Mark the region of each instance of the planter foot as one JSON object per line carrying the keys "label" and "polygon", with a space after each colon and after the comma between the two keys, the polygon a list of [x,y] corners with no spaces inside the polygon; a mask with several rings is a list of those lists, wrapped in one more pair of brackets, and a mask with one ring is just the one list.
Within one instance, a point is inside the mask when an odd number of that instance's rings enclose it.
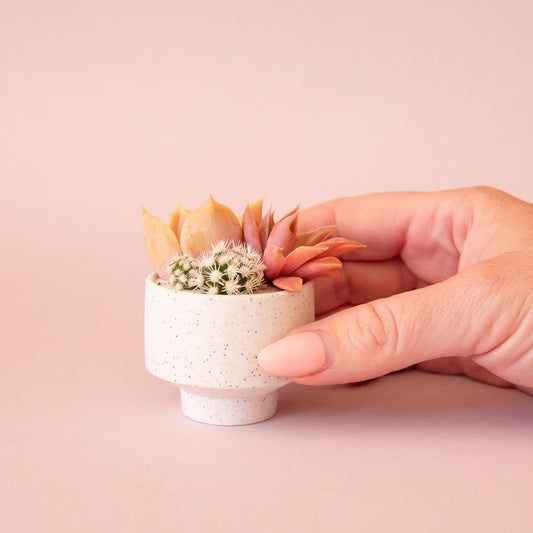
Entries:
{"label": "planter foot", "polygon": [[189,418],[195,421],[215,425],[243,425],[257,423],[271,418],[277,410],[277,390],[266,393],[261,393],[248,396],[223,397],[206,393],[190,392],[182,388],[180,392],[183,413]]}

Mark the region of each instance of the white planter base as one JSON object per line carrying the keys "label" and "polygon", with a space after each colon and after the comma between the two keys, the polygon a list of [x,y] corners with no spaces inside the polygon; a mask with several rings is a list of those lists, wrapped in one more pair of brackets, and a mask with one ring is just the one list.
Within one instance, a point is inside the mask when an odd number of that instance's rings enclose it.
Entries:
{"label": "white planter base", "polygon": [[215,425],[244,425],[257,423],[269,419],[276,413],[278,396],[277,390],[272,391],[265,394],[264,391],[248,396],[237,393],[233,398],[225,390],[222,395],[216,391],[192,392],[181,388],[181,404],[183,412],[187,417],[195,421]]}

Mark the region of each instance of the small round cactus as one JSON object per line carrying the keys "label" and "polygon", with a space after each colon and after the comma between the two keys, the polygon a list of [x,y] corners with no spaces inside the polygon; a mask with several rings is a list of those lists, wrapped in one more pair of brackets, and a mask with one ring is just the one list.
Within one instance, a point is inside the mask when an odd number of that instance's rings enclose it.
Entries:
{"label": "small round cactus", "polygon": [[210,251],[206,252],[197,257],[186,255],[176,256],[169,266],[170,272],[169,284],[177,290],[189,290],[209,294],[251,294],[263,285],[265,266],[259,253],[250,247],[244,244],[235,245],[231,242],[221,242],[214,245]]}

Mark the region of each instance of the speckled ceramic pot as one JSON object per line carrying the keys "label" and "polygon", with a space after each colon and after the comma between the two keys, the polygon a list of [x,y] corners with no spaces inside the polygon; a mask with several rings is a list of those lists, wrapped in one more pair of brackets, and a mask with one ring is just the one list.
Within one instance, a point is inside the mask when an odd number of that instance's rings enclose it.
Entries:
{"label": "speckled ceramic pot", "polygon": [[314,319],[314,294],[312,282],[304,284],[301,292],[293,293],[272,289],[249,295],[208,295],[185,291],[176,291],[157,284],[153,274],[146,279],[145,325],[145,355],[146,367],[151,373],[180,387],[182,408],[185,415],[194,420],[210,424],[227,425],[240,425],[260,422],[274,415],[277,408],[277,390],[289,380],[267,374],[258,366],[257,355],[262,347],[282,337],[291,330]]}

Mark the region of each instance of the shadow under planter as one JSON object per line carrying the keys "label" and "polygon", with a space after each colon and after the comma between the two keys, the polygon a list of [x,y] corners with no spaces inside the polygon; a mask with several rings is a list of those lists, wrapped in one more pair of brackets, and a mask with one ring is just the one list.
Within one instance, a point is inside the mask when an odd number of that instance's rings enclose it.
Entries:
{"label": "shadow under planter", "polygon": [[314,291],[312,282],[307,282],[297,294],[270,287],[250,295],[210,295],[187,291],[178,291],[158,284],[156,274],[146,277],[145,324],[145,360],[147,369],[156,376],[180,386],[182,408],[185,415],[196,421],[220,425],[240,425],[260,422],[273,416],[277,409],[278,389],[288,383],[288,379],[272,376],[264,372],[258,364],[257,355],[264,346],[282,337],[294,328],[314,320]]}

